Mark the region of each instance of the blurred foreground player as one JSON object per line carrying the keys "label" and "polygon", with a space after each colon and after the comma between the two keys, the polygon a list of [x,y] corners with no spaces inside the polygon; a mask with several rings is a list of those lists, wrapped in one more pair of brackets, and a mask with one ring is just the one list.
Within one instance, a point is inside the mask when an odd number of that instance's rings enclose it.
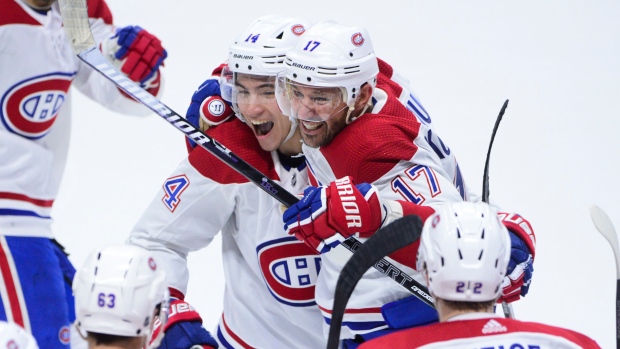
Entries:
{"label": "blurred foreground player", "polygon": [[359,349],[382,348],[396,349],[403,348],[445,349],[456,348],[526,348],[530,349],[559,348],[571,349],[584,348],[600,348],[592,339],[573,331],[537,323],[506,319],[494,313],[494,304],[501,294],[503,281],[510,256],[511,241],[507,230],[495,211],[485,203],[471,203],[463,202],[449,204],[427,219],[422,233],[417,262],[417,267],[423,275],[434,299],[441,323],[404,330],[369,341],[361,345]]}

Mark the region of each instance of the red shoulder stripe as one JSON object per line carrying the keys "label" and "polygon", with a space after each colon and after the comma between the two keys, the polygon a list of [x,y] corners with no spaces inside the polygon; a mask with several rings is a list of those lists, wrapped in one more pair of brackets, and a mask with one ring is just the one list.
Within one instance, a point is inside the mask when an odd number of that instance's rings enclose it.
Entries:
{"label": "red shoulder stripe", "polygon": [[88,0],[87,4],[88,8],[88,18],[101,18],[107,24],[112,25],[113,21],[113,17],[111,12],[108,6],[104,0]]}
{"label": "red shoulder stripe", "polygon": [[36,19],[31,16],[14,0],[0,0],[0,7],[2,10],[2,15],[0,15],[0,26],[5,25],[14,24],[37,25],[42,25]]}

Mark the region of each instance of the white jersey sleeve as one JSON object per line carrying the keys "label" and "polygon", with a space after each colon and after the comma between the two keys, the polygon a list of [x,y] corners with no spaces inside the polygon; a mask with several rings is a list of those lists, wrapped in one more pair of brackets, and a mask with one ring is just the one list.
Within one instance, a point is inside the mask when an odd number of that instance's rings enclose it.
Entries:
{"label": "white jersey sleeve", "polygon": [[207,247],[215,236],[229,220],[234,219],[233,213],[237,200],[236,193],[237,185],[222,185],[209,178],[203,176],[192,166],[186,158],[164,183],[131,232],[128,242],[138,245],[153,251],[165,269],[170,286],[175,288],[185,294],[189,277],[186,260],[187,253]]}

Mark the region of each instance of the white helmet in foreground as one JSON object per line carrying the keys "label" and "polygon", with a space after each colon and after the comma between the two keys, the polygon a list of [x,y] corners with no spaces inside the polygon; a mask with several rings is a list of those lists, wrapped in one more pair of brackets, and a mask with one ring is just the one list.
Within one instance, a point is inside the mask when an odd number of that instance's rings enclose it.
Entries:
{"label": "white helmet in foreground", "polygon": [[417,268],[428,278],[429,290],[434,296],[451,301],[484,302],[498,299],[502,290],[501,286],[510,256],[510,238],[507,230],[498,217],[497,212],[485,203],[460,202],[447,204],[426,220],[423,230],[417,260]]}
{"label": "white helmet in foreground", "polygon": [[39,349],[38,345],[32,335],[27,332],[21,327],[17,324],[4,321],[0,321],[0,348],[31,349]]}
{"label": "white helmet in foreground", "polygon": [[146,337],[147,342],[154,348],[158,346],[163,336],[163,331],[159,332],[158,338],[151,338],[156,317],[165,325],[169,311],[169,295],[164,273],[157,265],[150,252],[140,247],[129,245],[112,245],[92,251],[83,267],[77,271],[73,285],[76,314],[76,326],[83,336],[83,331],[130,337]]}
{"label": "white helmet in foreground", "polygon": [[[259,103],[265,101],[257,101],[249,100],[246,95],[239,94],[235,84],[236,74],[240,73],[265,77],[275,77],[281,71],[285,70],[284,63],[286,52],[293,48],[301,35],[311,26],[310,22],[305,19],[272,15],[261,17],[253,22],[236,38],[235,42],[229,49],[228,66],[223,69],[220,80],[221,97],[231,103],[238,117],[242,118],[238,108],[238,103]],[[259,98],[274,100],[275,96],[271,95],[260,95]]]}
{"label": "white helmet in foreground", "polygon": [[[325,21],[315,25],[303,35],[303,39],[298,42],[294,49],[288,52],[286,56],[286,71],[279,74],[276,89],[278,103],[284,114],[297,119],[320,122],[325,120],[341,111],[343,101],[351,110],[360,92],[361,86],[367,83],[374,88],[379,70],[378,64],[370,37],[365,28],[356,26],[350,27],[339,24],[333,21]],[[314,116],[306,117],[299,114],[299,110],[302,105],[315,111]],[[303,87],[303,92],[298,91],[297,86]]]}

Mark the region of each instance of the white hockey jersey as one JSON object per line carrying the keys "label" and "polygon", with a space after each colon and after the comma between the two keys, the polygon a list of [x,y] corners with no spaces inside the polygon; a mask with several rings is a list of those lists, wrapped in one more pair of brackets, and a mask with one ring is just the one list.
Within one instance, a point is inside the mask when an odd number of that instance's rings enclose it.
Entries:
{"label": "white hockey jersey", "polygon": [[[360,117],[346,127],[328,144],[317,149],[304,145],[303,150],[308,163],[311,183],[324,185],[344,176],[352,176],[356,184],[367,182],[376,186],[382,199],[402,200],[425,206],[438,206],[445,202],[462,201],[466,191],[455,160],[441,162],[448,158],[444,147],[444,158],[438,156],[437,144],[433,144],[432,132],[429,126],[413,118],[405,106],[407,102],[399,101],[398,96],[409,97],[410,93],[403,94],[402,87],[390,79],[391,69],[385,74],[386,64],[380,61],[381,72],[373,96],[374,107],[372,111]],[[358,334],[363,334],[389,328],[380,307],[388,303],[411,296],[403,287],[374,269],[370,269],[358,283],[347,305],[343,320],[341,339],[351,338]],[[343,247],[339,246],[322,255],[322,268],[317,281],[316,300],[326,320],[324,329],[326,336],[333,306],[334,294],[339,273],[352,254]],[[422,276],[412,268],[415,256],[413,251],[409,263],[402,264],[387,258],[419,282],[423,282]],[[459,190],[454,178],[461,178]],[[348,154],[345,160],[341,154]]]}
{"label": "white hockey jersey", "polygon": [[[75,86],[86,95],[111,110],[136,115],[147,115],[150,111],[128,97],[123,96],[113,84],[79,60],[72,51],[63,29],[58,2],[54,3],[49,11],[43,14],[36,12],[19,0],[0,0],[1,15],[0,20],[0,229],[3,235],[32,236],[53,238],[51,227],[51,209],[58,191],[66,160],[69,142],[71,120],[70,99],[70,86]],[[88,0],[89,16],[95,38],[98,42],[113,34],[112,16],[104,0]]]}
{"label": "white hockey jersey", "polygon": [[493,314],[483,313],[469,313],[454,317],[446,322],[405,330],[378,338],[362,344],[359,349],[407,349],[411,348],[428,349],[458,349],[462,348],[483,349],[577,349],[599,349],[600,347],[594,340],[582,334],[570,330],[542,324],[502,318]]}
{"label": "white hockey jersey", "polygon": [[[207,247],[220,230],[222,235],[222,254],[225,278],[224,311],[214,335],[223,348],[324,348],[327,344],[322,332],[322,316],[314,300],[316,278],[321,268],[320,256],[302,242],[284,232],[279,202],[199,146],[178,167],[165,182],[132,231],[128,242],[150,249],[164,268],[171,287],[185,293],[188,281],[187,253]],[[236,118],[208,130],[208,134],[254,167],[292,193],[300,195],[308,184],[307,168],[303,160],[297,167],[284,165],[276,152],[266,152],[261,149],[251,129]],[[209,267],[205,266],[203,274],[191,276],[209,278]]]}

